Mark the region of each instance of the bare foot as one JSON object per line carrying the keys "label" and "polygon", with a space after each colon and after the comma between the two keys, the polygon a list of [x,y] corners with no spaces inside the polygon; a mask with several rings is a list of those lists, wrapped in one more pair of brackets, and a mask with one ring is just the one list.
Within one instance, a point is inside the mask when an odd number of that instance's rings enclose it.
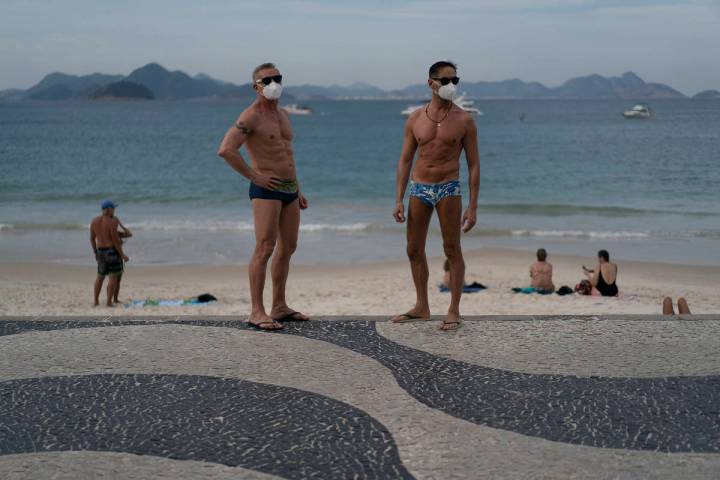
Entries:
{"label": "bare foot", "polygon": [[675,314],[672,302],[672,300],[670,297],[666,297],[663,299],[662,310],[663,315],[673,315]]}
{"label": "bare foot", "polygon": [[414,307],[414,308],[403,314],[397,315],[391,318],[392,323],[406,323],[416,321],[425,321],[430,320],[431,314],[429,308]]}
{"label": "bare foot", "polygon": [[310,317],[290,308],[290,307],[286,305],[281,307],[273,307],[270,313],[270,317],[275,320],[288,321],[309,321]]}
{"label": "bare foot", "polygon": [[677,301],[678,308],[679,314],[683,315],[687,315],[691,314],[688,303],[684,297],[680,297]]}
{"label": "bare foot", "polygon": [[263,312],[261,313],[251,313],[248,319],[248,323],[262,330],[279,330],[283,328],[283,325],[272,318]]}
{"label": "bare foot", "polygon": [[107,303],[106,306],[108,308],[114,308],[114,304],[110,303]]}
{"label": "bare foot", "polygon": [[94,305],[92,306],[97,307],[99,306],[99,302],[94,302]]}
{"label": "bare foot", "polygon": [[455,331],[460,328],[461,324],[462,317],[457,313],[451,313],[449,312],[447,316],[440,325],[439,330],[444,331]]}

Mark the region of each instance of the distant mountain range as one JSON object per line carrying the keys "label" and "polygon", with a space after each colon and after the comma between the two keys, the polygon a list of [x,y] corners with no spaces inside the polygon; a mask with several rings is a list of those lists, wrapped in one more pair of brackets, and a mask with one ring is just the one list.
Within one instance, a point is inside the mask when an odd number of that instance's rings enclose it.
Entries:
{"label": "distant mountain range", "polygon": [[0,91],[0,100],[68,100],[120,98],[137,98],[169,100],[184,100],[204,98],[230,98],[247,99],[255,97],[255,93],[250,84],[237,85],[215,79],[203,73],[193,77],[181,71],[170,71],[156,63],[151,63],[132,71],[129,75],[109,75],[97,73],[81,76],[53,73],[47,75],[37,84],[24,91],[15,89]]}
{"label": "distant mountain range", "polygon": [[94,100],[109,99],[140,99],[151,100],[155,98],[153,92],[146,86],[138,83],[125,80],[110,83],[94,91],[89,97]]}
{"label": "distant mountain range", "polygon": [[[53,73],[47,75],[37,84],[25,90],[13,89],[0,91],[0,101],[129,98],[172,100],[207,99],[250,99],[256,96],[250,83],[239,85],[219,80],[202,73],[193,77],[182,71],[169,71],[157,63],[151,63],[132,71],[128,76],[96,73],[82,76]],[[604,77],[597,74],[570,79],[558,87],[548,87],[538,82],[527,82],[517,79],[490,82],[484,81],[460,83],[460,92],[472,98],[545,99],[656,99],[687,98],[684,94],[664,84],[646,82],[633,72],[628,72],[619,77]],[[329,86],[303,85],[286,87],[283,98],[287,100],[300,99],[421,99],[430,97],[427,84],[416,84],[397,90],[384,90],[366,83],[359,82],[348,86],[333,85]],[[707,90],[692,97],[704,99],[719,98],[718,90]]]}
{"label": "distant mountain range", "polygon": [[[561,99],[642,99],[687,98],[684,94],[666,85],[655,83],[648,83],[632,72],[628,72],[619,77],[604,77],[597,74],[570,79],[558,87],[548,87],[538,82],[527,82],[517,79],[492,82],[483,81],[475,82],[460,82],[459,91],[472,98],[505,98],[528,99],[556,98]],[[286,89],[299,99],[311,98],[429,98],[429,90],[427,84],[415,84],[400,90],[384,91],[366,84],[356,85],[348,87],[328,87],[306,86],[290,87]]]}
{"label": "distant mountain range", "polygon": [[693,96],[692,98],[695,99],[720,99],[720,91],[716,90],[707,90],[700,92]]}

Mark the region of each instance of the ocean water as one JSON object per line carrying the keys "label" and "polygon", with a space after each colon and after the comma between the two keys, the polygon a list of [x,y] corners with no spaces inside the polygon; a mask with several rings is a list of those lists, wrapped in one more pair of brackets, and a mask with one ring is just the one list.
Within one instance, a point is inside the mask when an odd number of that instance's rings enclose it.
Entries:
{"label": "ocean water", "polygon": [[[497,246],[530,250],[543,246],[553,253],[586,254],[591,260],[598,248],[607,248],[615,258],[720,265],[720,101],[669,100],[652,102],[658,117],[649,121],[624,120],[620,113],[633,105],[626,101],[547,101],[496,100],[475,102],[485,114],[476,118],[481,152],[481,188],[477,227],[463,238],[463,247]],[[136,233],[126,246],[134,264],[245,264],[254,242],[247,182],[216,156],[218,144],[245,104],[230,102],[70,102],[0,104],[0,262],[21,261],[92,263],[86,227],[105,197],[121,203],[116,215]],[[316,113],[309,117],[292,117],[295,152],[301,184],[311,204],[303,216],[297,261],[305,264],[365,262],[404,258],[404,226],[393,222],[395,168],[401,145],[404,119],[399,113],[409,102],[389,101],[307,101]],[[428,243],[429,255],[442,254],[439,226],[434,222]],[[462,176],[465,192],[467,175],[463,167]]]}

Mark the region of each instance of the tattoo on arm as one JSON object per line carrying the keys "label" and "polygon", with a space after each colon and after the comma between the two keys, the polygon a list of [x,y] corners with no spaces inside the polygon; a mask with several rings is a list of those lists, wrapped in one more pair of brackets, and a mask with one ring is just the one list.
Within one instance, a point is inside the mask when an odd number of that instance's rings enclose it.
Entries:
{"label": "tattoo on arm", "polygon": [[244,134],[246,134],[246,135],[250,133],[250,129],[242,122],[237,122],[234,126]]}

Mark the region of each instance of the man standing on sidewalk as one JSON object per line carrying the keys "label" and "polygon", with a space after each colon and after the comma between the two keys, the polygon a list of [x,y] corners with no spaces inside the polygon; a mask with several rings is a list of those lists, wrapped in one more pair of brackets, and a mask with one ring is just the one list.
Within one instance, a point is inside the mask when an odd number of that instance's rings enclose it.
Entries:
{"label": "man standing on sidewalk", "polygon": [[[472,116],[453,103],[458,82],[457,69],[453,62],[441,61],[430,66],[427,83],[432,92],[432,99],[426,106],[412,113],[406,123],[403,146],[397,169],[396,204],[393,214],[397,222],[405,222],[404,196],[409,179],[410,186],[407,222],[407,250],[417,297],[415,306],[411,310],[392,319],[396,323],[430,319],[430,310],[428,297],[428,269],[425,247],[428,230],[433,211],[437,211],[442,234],[444,250],[450,266],[450,278],[451,302],[447,316],[439,328],[443,331],[457,330],[461,324],[459,307],[464,281],[465,268],[460,241],[461,232],[467,232],[475,225],[480,179],[479,157],[476,126]],[[467,159],[470,195],[467,209],[462,213],[461,187],[459,182],[460,166],[459,159],[463,150]],[[418,157],[413,170],[412,165],[417,151]]]}
{"label": "man standing on sidewalk", "polygon": [[[263,330],[283,329],[282,322],[291,321],[308,321],[308,317],[290,308],[286,303],[285,290],[289,269],[290,259],[297,246],[301,209],[307,208],[307,201],[300,191],[292,147],[292,132],[288,115],[284,109],[278,107],[278,100],[282,91],[282,76],[273,63],[265,63],[255,68],[252,78],[257,97],[251,105],[241,113],[234,126],[229,129],[220,146],[218,153],[235,170],[251,181],[249,193],[253,209],[256,245],[248,267],[252,306],[248,322],[251,326]],[[273,291],[272,307],[268,315],[263,304],[263,294],[268,260],[273,257],[271,268]],[[252,166],[248,166],[238,150],[244,143],[252,161]]]}

